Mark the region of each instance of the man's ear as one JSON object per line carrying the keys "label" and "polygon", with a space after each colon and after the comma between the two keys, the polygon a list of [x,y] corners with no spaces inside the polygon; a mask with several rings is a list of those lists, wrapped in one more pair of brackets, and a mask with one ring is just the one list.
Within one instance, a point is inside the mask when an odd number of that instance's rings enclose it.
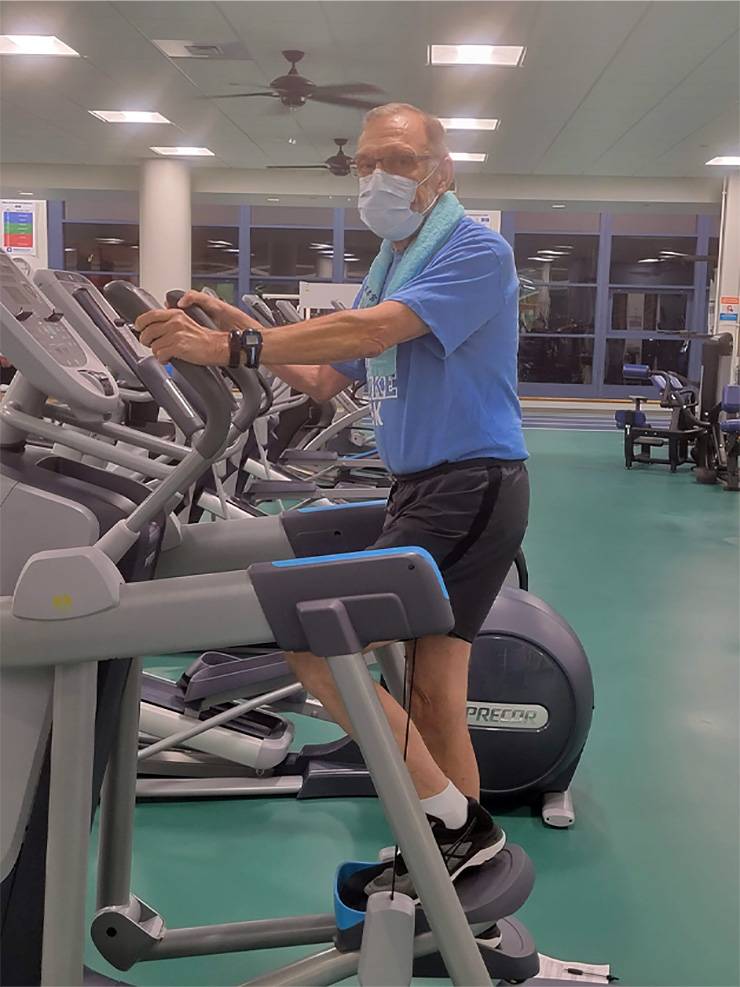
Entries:
{"label": "man's ear", "polygon": [[455,178],[453,168],[453,163],[449,157],[445,157],[441,162],[440,171],[440,181],[437,191],[440,193],[446,190],[455,190]]}

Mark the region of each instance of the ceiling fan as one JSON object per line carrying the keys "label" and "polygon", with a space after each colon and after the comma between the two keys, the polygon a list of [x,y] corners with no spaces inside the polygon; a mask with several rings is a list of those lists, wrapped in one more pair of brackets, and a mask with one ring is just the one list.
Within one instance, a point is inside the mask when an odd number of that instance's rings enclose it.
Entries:
{"label": "ceiling fan", "polygon": [[353,94],[366,94],[379,93],[384,91],[373,84],[354,82],[320,86],[300,74],[295,65],[303,59],[305,52],[298,50],[283,50],[282,54],[291,65],[289,72],[273,80],[268,87],[261,87],[262,91],[223,94],[205,97],[209,99],[236,99],[259,96],[280,99],[283,105],[292,109],[300,108],[309,100],[326,104],[351,107],[361,109],[370,109],[379,104],[377,101],[368,101],[356,98]]}
{"label": "ceiling fan", "polygon": [[345,177],[349,175],[352,162],[352,158],[347,155],[343,150],[344,146],[349,141],[345,138],[334,138],[334,142],[340,150],[320,164],[290,165],[268,165],[267,167],[273,169],[297,169],[301,170],[312,169],[318,169],[327,170],[333,175],[337,177]]}

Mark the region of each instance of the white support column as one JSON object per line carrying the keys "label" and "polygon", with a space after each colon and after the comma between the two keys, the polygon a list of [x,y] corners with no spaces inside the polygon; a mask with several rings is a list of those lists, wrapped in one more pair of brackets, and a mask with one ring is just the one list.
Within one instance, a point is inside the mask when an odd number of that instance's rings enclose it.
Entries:
{"label": "white support column", "polygon": [[191,285],[191,180],[189,164],[180,160],[155,159],[142,162],[139,199],[140,215],[139,253],[140,257],[140,285],[164,303],[166,291],[173,289],[187,290]]}
{"label": "white support column", "polygon": [[735,319],[720,319],[721,314],[733,314],[727,312],[728,306],[720,303],[722,298],[737,298],[740,294],[740,171],[726,177],[723,196],[722,224],[720,232],[719,262],[716,280],[716,297],[713,333],[730,332],[734,338],[733,365],[733,382],[740,382],[740,345],[739,322],[735,306]]}

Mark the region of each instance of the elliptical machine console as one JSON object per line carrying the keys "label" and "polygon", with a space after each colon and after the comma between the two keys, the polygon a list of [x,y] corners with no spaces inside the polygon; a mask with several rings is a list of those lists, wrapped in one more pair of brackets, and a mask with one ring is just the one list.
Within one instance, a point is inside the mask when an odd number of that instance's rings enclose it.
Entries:
{"label": "elliptical machine console", "polygon": [[66,320],[62,312],[55,309],[27,278],[18,276],[19,270],[7,254],[0,251],[0,325],[2,329],[2,342],[0,349],[13,365],[22,370],[27,365],[32,365],[38,387],[59,400],[79,406],[84,395],[84,412],[104,416],[113,414],[120,404],[117,384],[105,366],[85,345]]}

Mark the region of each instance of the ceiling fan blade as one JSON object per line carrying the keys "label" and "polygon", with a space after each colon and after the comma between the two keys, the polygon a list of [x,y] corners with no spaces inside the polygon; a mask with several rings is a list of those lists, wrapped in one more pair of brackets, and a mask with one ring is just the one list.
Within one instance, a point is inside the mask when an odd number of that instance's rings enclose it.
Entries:
{"label": "ceiling fan blade", "polygon": [[316,164],[314,165],[277,165],[279,166],[271,165],[266,166],[267,168],[276,170],[281,169],[298,169],[302,170],[311,169],[317,169],[328,170],[328,166],[324,164]]}
{"label": "ceiling fan blade", "polygon": [[230,99],[260,96],[272,98],[279,98],[279,94],[271,91],[261,92],[235,93],[211,95],[203,96],[198,98],[211,100],[222,99]]}
{"label": "ceiling fan blade", "polygon": [[315,102],[331,105],[345,106],[365,110],[370,110],[381,104],[380,101],[364,101],[350,96],[328,95],[323,95],[312,92],[310,95],[310,99]]}
{"label": "ceiling fan blade", "polygon": [[319,85],[312,91],[317,94],[336,95],[344,95],[365,93],[368,94],[385,92],[382,88],[373,84],[354,82],[343,83],[345,84],[323,85]]}

